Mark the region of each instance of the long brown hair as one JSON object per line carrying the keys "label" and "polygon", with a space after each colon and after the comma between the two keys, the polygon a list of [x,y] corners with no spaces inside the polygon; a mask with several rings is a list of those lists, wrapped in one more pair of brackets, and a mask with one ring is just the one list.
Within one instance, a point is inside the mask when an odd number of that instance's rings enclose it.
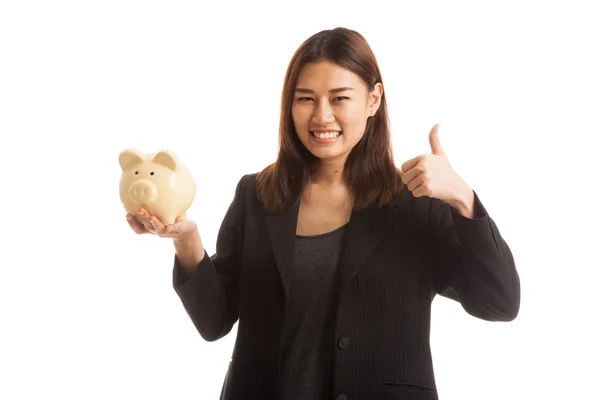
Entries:
{"label": "long brown hair", "polygon": [[[299,195],[318,166],[320,160],[309,152],[299,139],[294,126],[291,111],[293,96],[299,73],[303,66],[310,62],[327,61],[332,62],[359,75],[365,83],[370,91],[378,81],[383,84],[379,67],[373,52],[364,37],[359,32],[339,27],[332,30],[325,30],[315,34],[304,41],[294,54],[289,64],[285,77],[282,93],[279,130],[279,148],[277,160],[259,173],[257,177],[257,194],[267,211],[275,213],[281,211],[287,201]],[[343,177],[355,198],[354,210],[360,210],[376,203],[379,207],[391,204],[395,199],[398,192],[404,188],[399,172],[393,161],[387,108],[384,91],[377,113],[368,119],[363,137],[350,152],[344,166]]]}

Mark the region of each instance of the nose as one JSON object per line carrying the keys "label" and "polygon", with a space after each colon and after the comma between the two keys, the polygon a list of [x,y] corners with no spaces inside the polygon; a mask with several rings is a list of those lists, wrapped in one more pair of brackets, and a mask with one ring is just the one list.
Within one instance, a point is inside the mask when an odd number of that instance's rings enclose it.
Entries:
{"label": "nose", "polygon": [[156,185],[152,181],[145,179],[141,179],[136,181],[130,186],[129,190],[129,194],[132,201],[137,204],[150,204],[156,201],[158,192]]}
{"label": "nose", "polygon": [[333,111],[328,101],[321,101],[317,106],[314,113],[312,118],[314,123],[320,126],[326,126],[334,121],[336,119],[333,115]]}

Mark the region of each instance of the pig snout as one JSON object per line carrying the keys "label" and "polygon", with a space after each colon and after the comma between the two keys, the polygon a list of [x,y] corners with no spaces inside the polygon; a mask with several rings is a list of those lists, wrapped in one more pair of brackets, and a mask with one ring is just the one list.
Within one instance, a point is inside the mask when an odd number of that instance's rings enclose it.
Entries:
{"label": "pig snout", "polygon": [[158,191],[157,187],[152,181],[145,179],[135,181],[129,188],[129,193],[131,200],[137,204],[148,204],[152,203],[157,200]]}

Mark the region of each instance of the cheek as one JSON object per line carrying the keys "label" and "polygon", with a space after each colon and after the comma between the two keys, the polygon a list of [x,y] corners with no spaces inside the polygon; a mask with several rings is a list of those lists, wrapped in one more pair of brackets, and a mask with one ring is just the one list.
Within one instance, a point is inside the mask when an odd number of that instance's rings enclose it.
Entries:
{"label": "cheek", "polygon": [[292,108],[291,114],[294,125],[298,131],[302,127],[306,126],[307,122],[306,112],[300,109],[296,108]]}
{"label": "cheek", "polygon": [[366,118],[363,111],[360,107],[352,107],[344,112],[339,114],[338,120],[344,132],[349,133],[353,136],[359,136],[363,134],[366,126]]}

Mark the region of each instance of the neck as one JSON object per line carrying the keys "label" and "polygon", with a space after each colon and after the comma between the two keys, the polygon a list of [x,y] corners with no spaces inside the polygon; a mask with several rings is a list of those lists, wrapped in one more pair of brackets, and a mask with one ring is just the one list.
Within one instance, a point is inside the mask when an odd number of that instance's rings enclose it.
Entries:
{"label": "neck", "polygon": [[345,160],[321,160],[319,166],[315,172],[312,177],[312,183],[314,184],[328,186],[343,184],[343,176],[344,164]]}

